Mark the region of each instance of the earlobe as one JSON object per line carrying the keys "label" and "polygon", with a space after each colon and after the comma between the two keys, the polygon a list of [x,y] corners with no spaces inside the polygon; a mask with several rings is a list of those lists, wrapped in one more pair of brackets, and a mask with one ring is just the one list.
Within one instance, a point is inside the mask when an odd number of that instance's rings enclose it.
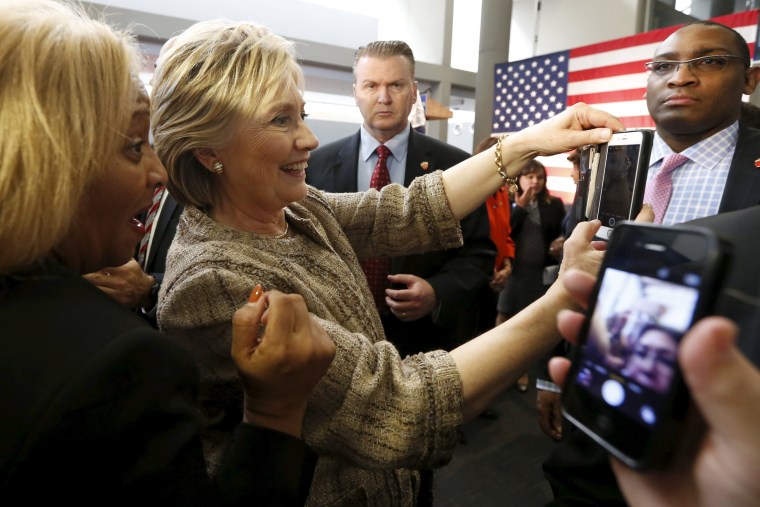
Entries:
{"label": "earlobe", "polygon": [[209,170],[213,170],[215,161],[216,163],[219,158],[217,153],[213,149],[207,148],[197,148],[192,150],[194,156],[205,168]]}

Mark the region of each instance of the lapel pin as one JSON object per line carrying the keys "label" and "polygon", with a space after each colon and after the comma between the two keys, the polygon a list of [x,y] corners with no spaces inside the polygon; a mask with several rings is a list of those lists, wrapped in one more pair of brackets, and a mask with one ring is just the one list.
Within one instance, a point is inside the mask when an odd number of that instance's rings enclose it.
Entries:
{"label": "lapel pin", "polygon": [[[429,167],[429,163],[426,161],[422,161],[424,162],[421,162],[420,167],[423,169],[421,170],[427,171]],[[755,162],[756,166],[760,163],[760,159],[759,159]]]}
{"label": "lapel pin", "polygon": [[757,159],[756,159],[754,163],[755,167],[756,167],[760,168],[760,158],[759,158]]}

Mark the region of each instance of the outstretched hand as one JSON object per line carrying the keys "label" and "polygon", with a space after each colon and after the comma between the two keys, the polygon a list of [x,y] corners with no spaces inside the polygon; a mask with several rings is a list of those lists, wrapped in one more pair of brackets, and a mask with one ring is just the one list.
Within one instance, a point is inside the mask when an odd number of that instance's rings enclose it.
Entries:
{"label": "outstretched hand", "polygon": [[244,411],[244,421],[300,437],[302,422],[308,398],[315,386],[326,372],[334,357],[336,349],[335,345],[324,330],[309,314],[304,301],[300,295],[288,295],[275,291],[263,295],[258,301],[249,303],[235,313],[233,317],[233,339],[231,353],[244,385],[245,394]]}
{"label": "outstretched hand", "polygon": [[[707,430],[699,447],[689,461],[662,472],[636,472],[613,458],[612,465],[622,490],[630,504],[634,506],[667,505],[702,506],[745,506],[756,505],[760,494],[760,471],[757,467],[757,457],[760,453],[760,412],[757,408],[760,403],[760,372],[735,347],[736,327],[726,319],[711,316],[699,322],[684,336],[679,349],[679,362],[692,397],[707,424]],[[567,289],[577,302],[585,306],[591,293],[595,281],[592,276],[576,271],[566,273],[563,281]],[[572,342],[576,340],[583,318],[581,314],[565,310],[558,315],[558,327],[562,335]],[[564,384],[570,364],[566,358],[553,358],[549,365],[555,383]]]}
{"label": "outstretched hand", "polygon": [[535,156],[551,155],[570,151],[580,146],[605,143],[610,140],[613,131],[623,130],[625,127],[619,119],[603,111],[591,107],[583,103],[578,103],[552,118],[539,123],[511,136],[519,139],[519,143],[524,143],[524,147]]}

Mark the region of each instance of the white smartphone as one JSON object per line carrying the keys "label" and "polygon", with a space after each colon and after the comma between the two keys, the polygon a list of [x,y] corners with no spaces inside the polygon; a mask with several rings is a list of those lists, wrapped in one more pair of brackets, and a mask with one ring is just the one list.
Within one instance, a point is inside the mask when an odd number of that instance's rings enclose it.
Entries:
{"label": "white smartphone", "polygon": [[598,206],[595,214],[590,217],[600,219],[602,225],[597,235],[598,239],[608,240],[615,225],[623,221],[635,218],[642,206],[653,136],[652,130],[640,129],[614,133],[610,142],[602,146],[602,161],[600,165],[600,173],[594,181]]}

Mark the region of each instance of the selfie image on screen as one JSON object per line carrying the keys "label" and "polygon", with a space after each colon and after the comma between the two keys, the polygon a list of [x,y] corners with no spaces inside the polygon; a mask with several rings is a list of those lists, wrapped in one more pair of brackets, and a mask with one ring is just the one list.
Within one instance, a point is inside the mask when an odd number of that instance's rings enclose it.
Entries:
{"label": "selfie image on screen", "polygon": [[599,217],[603,225],[610,227],[623,220],[628,219],[635,179],[636,163],[641,145],[629,145],[609,146],[602,188],[600,194]]}
{"label": "selfie image on screen", "polygon": [[592,315],[584,351],[582,367],[576,381],[592,394],[637,420],[651,424],[653,417],[670,388],[676,368],[678,343],[690,324],[698,296],[697,288],[667,280],[627,272],[609,267],[605,272],[596,306]]}

